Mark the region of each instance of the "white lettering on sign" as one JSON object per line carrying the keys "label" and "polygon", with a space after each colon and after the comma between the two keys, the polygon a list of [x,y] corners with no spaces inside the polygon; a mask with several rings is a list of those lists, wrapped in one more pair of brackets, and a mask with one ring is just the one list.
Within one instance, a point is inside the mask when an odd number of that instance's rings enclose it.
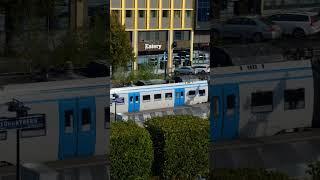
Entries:
{"label": "white lettering on sign", "polygon": [[160,50],[162,47],[162,45],[146,44],[145,45],[145,50],[156,49]]}

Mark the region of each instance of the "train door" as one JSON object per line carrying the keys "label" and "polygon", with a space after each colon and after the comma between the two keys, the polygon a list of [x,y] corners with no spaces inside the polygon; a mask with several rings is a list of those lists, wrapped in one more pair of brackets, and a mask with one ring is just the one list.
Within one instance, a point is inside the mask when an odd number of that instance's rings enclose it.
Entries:
{"label": "train door", "polygon": [[95,133],[96,127],[96,121],[95,123],[96,117],[95,100],[94,96],[89,98],[80,98],[78,102],[78,118],[79,116],[78,123],[78,134],[77,139],[78,137],[77,152],[78,156],[89,156],[94,154],[95,149],[96,131]]}
{"label": "train door", "polygon": [[183,106],[185,103],[185,90],[182,88],[177,88],[179,89],[175,89],[175,98],[174,96],[175,100],[175,105],[173,106]]}
{"label": "train door", "polygon": [[59,101],[59,119],[60,123],[59,132],[59,159],[65,159],[69,158],[85,156],[89,156],[94,154],[96,140],[95,135],[95,129],[96,131],[95,123],[96,119],[95,114],[95,101],[94,97],[90,97],[86,98],[75,99],[63,100]]}
{"label": "train door", "polygon": [[212,89],[211,101],[212,105],[211,109],[213,113],[211,118],[214,122],[211,122],[213,126],[213,140],[227,140],[234,139],[238,136],[239,120],[239,92],[238,85],[230,84],[232,85],[214,86]]}
{"label": "train door", "polygon": [[128,112],[139,112],[140,108],[140,93],[135,92],[133,93],[129,93],[128,104]]}

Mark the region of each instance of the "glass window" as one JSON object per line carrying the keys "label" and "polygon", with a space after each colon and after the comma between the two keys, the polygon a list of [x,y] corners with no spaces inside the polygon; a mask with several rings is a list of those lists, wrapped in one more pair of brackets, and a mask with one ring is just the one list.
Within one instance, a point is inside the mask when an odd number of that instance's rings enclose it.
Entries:
{"label": "glass window", "polygon": [[145,15],[145,11],[143,10],[139,10],[139,16],[140,18],[144,18],[145,17],[144,13]]}
{"label": "glass window", "polygon": [[133,101],[133,96],[130,96],[130,103],[134,102]]}
{"label": "glass window", "polygon": [[219,97],[215,96],[213,98],[213,112],[214,118],[218,118],[219,116]]}
{"label": "glass window", "polygon": [[172,99],[172,93],[165,93],[165,99]]}
{"label": "glass window", "polygon": [[91,110],[88,108],[82,109],[82,113],[81,111],[82,115],[82,125],[87,125],[91,124]]}
{"label": "glass window", "polygon": [[74,115],[72,110],[67,110],[67,112],[66,110],[64,114],[65,116],[65,128],[69,127],[73,127],[72,126]]}
{"label": "glass window", "polygon": [[183,92],[180,93],[182,98],[184,96],[184,92]]}
{"label": "glass window", "polygon": [[203,89],[204,90],[199,90],[199,96],[205,96],[205,90]]}
{"label": "glass window", "polygon": [[162,13],[162,17],[167,18],[168,18],[169,11],[167,10],[163,10]]}
{"label": "glass window", "polygon": [[154,97],[155,100],[161,100],[161,94],[155,94]]}
{"label": "glass window", "polygon": [[189,96],[195,96],[196,95],[196,91],[192,90],[190,91],[189,92]]}
{"label": "glass window", "polygon": [[284,101],[285,99],[284,109],[287,110],[301,109],[305,108],[305,89],[303,88],[299,88],[301,89],[285,90],[284,93]]}
{"label": "glass window", "polygon": [[126,16],[127,18],[131,18],[132,16],[132,11],[130,10],[126,10]]}
{"label": "glass window", "polygon": [[234,109],[235,107],[235,95],[228,95],[227,98],[227,109]]}
{"label": "glass window", "polygon": [[157,16],[157,11],[155,10],[151,10],[151,16],[152,18],[156,18]]}
{"label": "glass window", "polygon": [[245,18],[243,18],[242,21],[244,25],[248,25],[253,26],[251,25],[256,25],[256,22],[251,19]]}
{"label": "glass window", "polygon": [[271,91],[267,91],[265,92],[260,92],[252,93],[251,96],[251,104],[252,112],[265,112],[272,111],[273,109],[273,92]]}
{"label": "glass window", "polygon": [[191,12],[192,11],[188,10],[186,12],[186,17],[190,18],[191,16]]}
{"label": "glass window", "polygon": [[136,102],[139,102],[139,96],[136,96],[135,99]]}
{"label": "glass window", "polygon": [[150,101],[151,97],[150,99],[150,95],[144,95],[143,97],[143,101]]}
{"label": "glass window", "polygon": [[174,13],[174,17],[176,18],[180,18],[181,16],[181,11],[179,10],[175,10]]}

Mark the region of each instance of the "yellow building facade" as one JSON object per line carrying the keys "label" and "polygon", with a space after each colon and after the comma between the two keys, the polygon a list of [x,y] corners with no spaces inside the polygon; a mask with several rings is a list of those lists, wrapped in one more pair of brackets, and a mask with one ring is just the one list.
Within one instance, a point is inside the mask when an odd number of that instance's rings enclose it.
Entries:
{"label": "yellow building facade", "polygon": [[[191,61],[193,57],[194,17],[194,7],[195,5],[194,0],[110,0],[110,12],[118,14],[120,22],[126,27],[126,31],[130,32],[130,37],[135,56],[144,55],[167,54],[167,61],[168,59],[167,67],[170,73],[172,72],[173,66],[173,51],[188,50],[190,55],[189,60]],[[136,70],[138,65],[138,61],[137,58],[133,65],[133,69]]]}

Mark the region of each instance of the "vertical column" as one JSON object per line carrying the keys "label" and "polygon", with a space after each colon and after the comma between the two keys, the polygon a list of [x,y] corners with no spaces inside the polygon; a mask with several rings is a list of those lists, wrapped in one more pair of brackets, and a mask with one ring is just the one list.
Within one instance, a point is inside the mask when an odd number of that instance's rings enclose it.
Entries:
{"label": "vertical column", "polygon": [[147,26],[146,26],[149,31],[150,27],[150,0],[146,0],[147,10],[146,14],[147,20]]}
{"label": "vertical column", "polygon": [[182,16],[182,21],[181,28],[185,28],[185,9],[186,3],[185,5],[185,0],[182,0],[182,14],[181,12]]}
{"label": "vertical column", "polygon": [[126,0],[122,0],[121,3],[121,12],[122,10],[121,17],[121,24],[124,25],[125,25],[126,15]]}
{"label": "vertical column", "polygon": [[172,47],[173,41],[174,22],[174,0],[171,0],[170,9],[170,18],[169,33],[169,37],[168,54],[168,62],[167,66],[168,70],[168,73],[172,73],[173,61],[173,51]]}
{"label": "vertical column", "polygon": [[133,65],[133,69],[136,70],[137,70],[137,68],[138,62],[137,64],[138,58],[138,0],[134,0],[134,28],[133,35],[134,51],[135,59]]}
{"label": "vertical column", "polygon": [[260,6],[261,4],[260,15],[263,15],[264,11],[264,5],[265,1],[264,3],[265,0],[261,0],[260,3],[261,3]]}
{"label": "vertical column", "polygon": [[194,30],[191,30],[190,37],[190,56],[189,57],[192,64],[193,62],[193,50],[194,46],[193,48],[194,43],[193,45],[194,41]]}
{"label": "vertical column", "polygon": [[158,8],[159,10],[158,14],[159,13],[158,15],[159,17],[158,16],[159,20],[158,18],[159,26],[158,25],[159,29],[162,29],[162,14],[163,16],[162,9],[162,2],[164,1],[160,0],[158,1],[159,5],[158,7],[160,8]]}
{"label": "vertical column", "polygon": [[77,12],[76,17],[77,26],[75,27],[79,28],[83,27],[84,18],[83,15],[84,9],[83,5],[83,1],[78,1],[76,2],[77,6],[76,4],[77,8],[76,6],[77,11],[75,12]]}

